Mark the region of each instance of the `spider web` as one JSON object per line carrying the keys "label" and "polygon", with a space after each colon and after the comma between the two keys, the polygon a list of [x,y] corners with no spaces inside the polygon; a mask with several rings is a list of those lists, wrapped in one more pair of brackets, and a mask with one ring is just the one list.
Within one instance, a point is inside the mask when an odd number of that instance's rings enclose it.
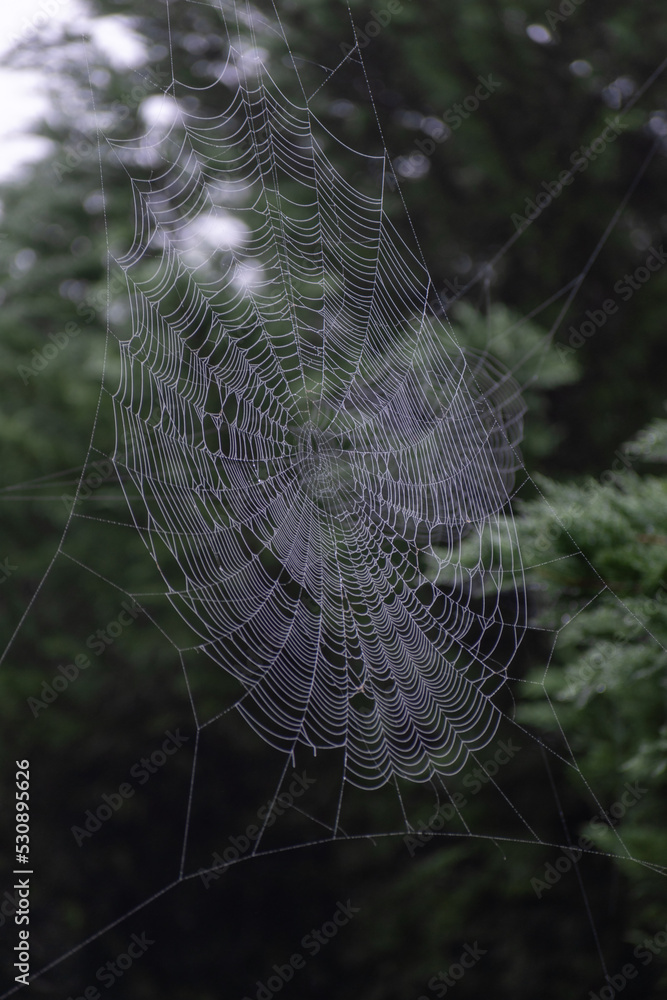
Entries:
{"label": "spider web", "polygon": [[[203,638],[199,649],[244,687],[236,709],[273,747],[290,753],[297,741],[317,749],[346,747],[346,780],[371,788],[396,776],[425,780],[461,769],[469,751],[485,747],[497,729],[498,713],[489,697],[505,679],[507,662],[493,660],[503,629],[512,628],[516,642],[523,626],[522,602],[516,590],[514,615],[506,627],[498,604],[507,579],[500,548],[465,573],[459,563],[460,543],[469,525],[491,524],[514,539],[514,526],[504,513],[517,467],[522,408],[517,384],[484,357],[464,353],[434,311],[429,278],[399,239],[383,210],[383,190],[375,198],[354,189],[334,168],[323,150],[327,139],[306,105],[298,107],[276,88],[267,68],[232,39],[222,77],[236,70],[240,87],[225,112],[209,120],[186,114],[168,97],[169,126],[149,147],[156,177],[134,183],[136,242],[119,264],[127,276],[132,303],[133,338],[121,343],[121,379],[115,398],[116,468],[136,491],[127,500],[158,565],[154,535],[173,556],[183,582],[168,589],[169,601]],[[420,569],[420,555],[454,571],[450,593],[435,588]],[[122,144],[121,158],[145,160],[141,150]],[[220,205],[233,198],[237,232]]]}
{"label": "spider web", "polygon": [[[278,766],[261,786],[270,789],[261,828],[247,849],[227,847],[223,867],[323,842],[414,835],[425,807],[451,810],[453,831],[432,824],[431,836],[479,838],[499,844],[570,846],[569,834],[558,844],[539,831],[528,802],[514,803],[482,753],[495,751],[494,737],[512,734],[578,776],[594,810],[605,811],[580,770],[565,733],[561,749],[547,748],[513,718],[508,671],[526,630],[525,583],[511,503],[520,457],[523,408],[519,382],[486,352],[462,346],[446,319],[416,243],[408,247],[383,209],[392,160],[349,151],[365,168],[358,188],[337,172],[326,152],[338,141],[316,115],[293,62],[293,92],[281,89],[258,42],[246,42],[259,23],[241,6],[224,17],[230,48],[219,78],[238,87],[225,112],[204,118],[189,110],[189,90],[177,82],[151,106],[147,133],[136,141],[107,140],[125,169],[134,198],[135,244],[113,260],[126,279],[133,335],[118,342],[119,371],[105,376],[100,405],[112,409],[116,442],[110,447],[94,434],[88,462],[111,458],[127,517],[116,504],[119,545],[127,532],[139,532],[162,588],[133,591],[105,574],[104,555],[78,551],[75,528],[91,517],[75,506],[45,583],[63,562],[94,576],[142,609],[181,664],[194,737],[176,879],[146,891],[38,973],[48,972],[176,887],[221,872],[222,829],[208,830],[197,781],[225,745],[225,729],[241,725],[277,752]],[[486,776],[486,791],[497,798],[496,828],[475,830],[456,797],[457,777],[474,763]],[[318,778],[318,795],[300,798],[273,824],[279,801],[303,767]],[[612,824],[609,854],[649,866],[631,853]],[[351,827],[361,794],[369,801],[364,830]],[[595,257],[562,293],[569,304]],[[261,797],[254,785],[247,816],[252,820]],[[334,72],[361,58],[355,49]],[[386,811],[374,817],[379,795]]]}

